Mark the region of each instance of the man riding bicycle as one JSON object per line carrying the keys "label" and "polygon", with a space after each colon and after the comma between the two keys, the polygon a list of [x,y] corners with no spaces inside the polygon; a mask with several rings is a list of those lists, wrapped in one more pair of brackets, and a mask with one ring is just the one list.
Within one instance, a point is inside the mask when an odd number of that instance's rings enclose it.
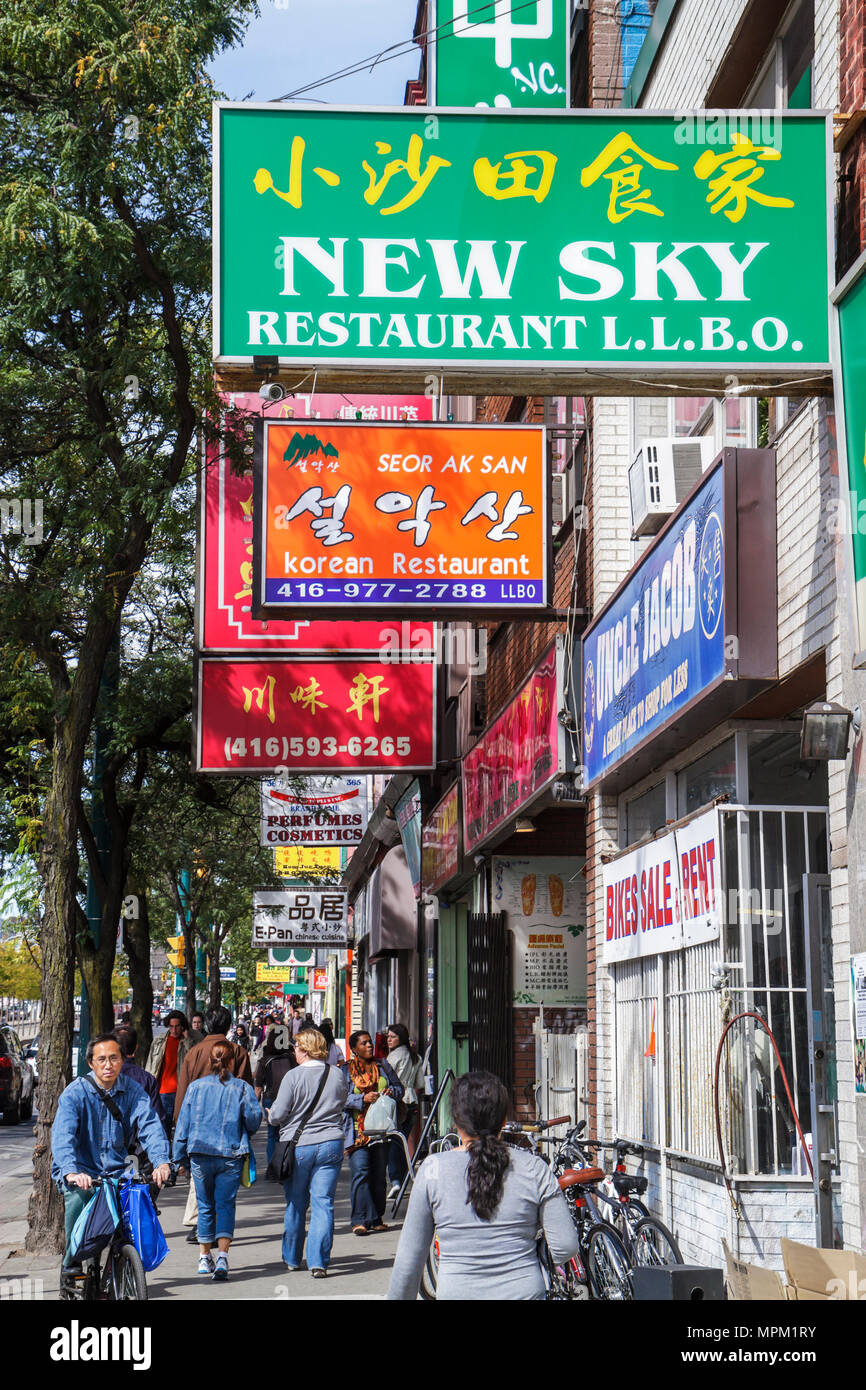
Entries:
{"label": "man riding bicycle", "polygon": [[77,1218],[94,1195],[93,1180],[102,1176],[119,1176],[126,1166],[128,1150],[136,1131],[154,1168],[153,1179],[160,1187],[170,1179],[170,1151],[165,1131],[143,1087],[122,1073],[123,1057],[114,1033],[101,1033],[89,1041],[86,1056],[92,1069],[89,1075],[73,1080],[61,1094],[52,1128],[52,1177],[64,1198],[66,1247],[63,1262],[65,1271],[70,1269],[70,1237]]}

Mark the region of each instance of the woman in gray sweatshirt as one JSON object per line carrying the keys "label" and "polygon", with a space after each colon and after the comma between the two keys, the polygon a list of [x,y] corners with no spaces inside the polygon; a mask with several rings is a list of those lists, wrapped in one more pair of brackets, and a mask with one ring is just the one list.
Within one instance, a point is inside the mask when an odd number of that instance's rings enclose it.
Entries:
{"label": "woman in gray sweatshirt", "polygon": [[505,1144],[498,1138],[507,1114],[508,1094],[497,1078],[488,1073],[471,1073],[456,1080],[451,1101],[452,1120],[463,1142],[460,1149],[427,1157],[417,1173],[387,1295],[390,1300],[414,1300],[435,1231],[439,1246],[438,1301],[544,1299],[546,1290],[537,1253],[537,1236],[542,1229],[555,1262],[562,1265],[578,1251],[578,1236],[566,1202],[551,1171],[540,1157]]}

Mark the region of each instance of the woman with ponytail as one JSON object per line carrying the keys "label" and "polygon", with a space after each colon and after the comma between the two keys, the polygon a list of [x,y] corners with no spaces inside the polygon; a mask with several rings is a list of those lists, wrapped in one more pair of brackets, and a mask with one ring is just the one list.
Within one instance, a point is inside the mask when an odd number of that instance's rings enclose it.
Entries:
{"label": "woman with ponytail", "polygon": [[452,1121],[461,1139],[460,1149],[429,1156],[417,1172],[391,1278],[388,1299],[415,1301],[434,1232],[439,1244],[438,1301],[544,1299],[546,1290],[537,1253],[537,1233],[542,1228],[554,1260],[560,1265],[572,1257],[578,1249],[577,1232],[558,1184],[542,1158],[506,1144],[499,1137],[507,1116],[508,1095],[497,1077],[480,1071],[458,1078],[453,1087],[451,1099]]}
{"label": "woman with ponytail", "polygon": [[[221,1282],[228,1278],[228,1253],[234,1229],[236,1197],[245,1158],[250,1151],[250,1136],[258,1130],[262,1120],[262,1110],[251,1085],[232,1074],[235,1051],[232,1044],[220,1036],[211,1045],[208,1074],[192,1081],[186,1090],[175,1130],[173,1156],[176,1164],[189,1166],[198,1204],[199,1273]],[[211,1252],[214,1242],[219,1246],[215,1263]]]}

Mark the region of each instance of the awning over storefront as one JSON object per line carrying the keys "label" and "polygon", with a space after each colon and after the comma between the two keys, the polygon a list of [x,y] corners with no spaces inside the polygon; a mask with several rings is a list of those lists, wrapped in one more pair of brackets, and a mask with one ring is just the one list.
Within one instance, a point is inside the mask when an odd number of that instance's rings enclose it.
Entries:
{"label": "awning over storefront", "polygon": [[401,950],[415,950],[417,942],[417,903],[405,853],[400,845],[389,851],[371,877],[368,889],[368,918],[370,925],[370,960],[389,955]]}

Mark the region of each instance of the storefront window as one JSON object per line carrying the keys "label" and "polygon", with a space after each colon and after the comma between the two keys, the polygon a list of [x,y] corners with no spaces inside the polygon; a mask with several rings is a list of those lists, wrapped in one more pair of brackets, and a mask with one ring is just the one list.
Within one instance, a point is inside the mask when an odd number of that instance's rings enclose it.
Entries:
{"label": "storefront window", "polygon": [[[731,809],[720,807],[722,940],[614,965],[617,1087],[615,1125],[624,1136],[666,1146],[674,1152],[715,1163],[718,1156],[710,1079],[723,1018],[757,1013],[771,1031],[791,1089],[792,1107],[772,1042],[764,1028],[750,1017],[738,1018],[730,1032],[723,1055],[719,1091],[724,1145],[731,1173],[805,1176],[793,1110],[807,1135],[812,1124],[807,1009],[805,875],[827,874],[827,813],[794,808],[769,811]],[[823,961],[826,1020],[833,1019],[833,962],[825,923]],[[659,1077],[645,1055],[654,1021],[663,1034],[664,1076]],[[713,983],[718,961],[728,962],[728,982],[724,994]],[[835,1058],[828,1061],[828,1094],[834,1100]]]}
{"label": "storefront window", "polygon": [[708,805],[721,796],[726,795],[733,800],[736,794],[735,738],[731,737],[717,747],[684,769],[677,777],[677,812],[680,817],[687,815],[703,806]]}
{"label": "storefront window", "polygon": [[[677,436],[684,436],[712,432],[713,424],[713,410],[707,408],[713,405],[713,397],[685,397],[673,399],[674,417],[674,431]],[[706,411],[706,419],[702,419]]]}
{"label": "storefront window", "polygon": [[627,802],[625,832],[627,845],[636,843],[663,827],[666,821],[666,794],[665,783],[661,782],[638,796]]}
{"label": "storefront window", "polygon": [[827,804],[828,798],[827,764],[813,761],[804,763],[800,758],[800,730],[798,725],[789,731],[749,733],[748,749],[749,801],[757,805],[803,805],[822,806]]}

